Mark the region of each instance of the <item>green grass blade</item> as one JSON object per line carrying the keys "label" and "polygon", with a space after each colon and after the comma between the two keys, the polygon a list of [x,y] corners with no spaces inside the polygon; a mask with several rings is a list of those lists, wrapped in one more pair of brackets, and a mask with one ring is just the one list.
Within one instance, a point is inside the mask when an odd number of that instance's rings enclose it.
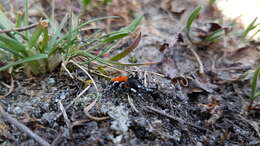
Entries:
{"label": "green grass blade", "polygon": [[221,35],[222,37],[225,33],[226,32],[222,29],[218,29],[220,30],[217,30],[211,34],[205,39],[210,42],[214,42],[221,38]]}
{"label": "green grass blade", "polygon": [[[25,11],[24,16],[24,24],[26,27],[29,23],[29,0],[25,0],[25,6],[24,9],[25,7],[24,13]],[[29,32],[27,31],[25,31],[25,35],[28,39],[29,37]]]}
{"label": "green grass blade", "polygon": [[193,21],[198,18],[199,15],[202,8],[201,7],[197,7],[197,8],[193,10],[187,21],[186,26],[186,31],[188,35],[189,35]]}
{"label": "green grass blade", "polygon": [[258,25],[260,24],[255,25],[256,22],[258,18],[257,16],[247,27],[243,33],[242,32],[241,39],[244,40],[245,40],[249,32],[254,29],[257,25]]}
{"label": "green grass blade", "polygon": [[17,27],[21,27],[22,23],[22,21],[23,17],[21,13],[17,13],[16,18],[15,26]]}
{"label": "green grass blade", "polygon": [[77,33],[73,35],[78,35],[80,33],[80,29],[81,29],[87,25],[98,21],[109,19],[116,18],[120,18],[116,16],[106,16],[108,17],[103,17],[92,19],[79,25],[74,29],[70,32],[71,34],[68,33],[69,34],[64,35],[64,37],[60,40],[63,40],[68,39],[70,35],[74,33]]}
{"label": "green grass blade", "polygon": [[135,49],[138,45],[141,39],[141,33],[140,33],[133,43],[127,48],[118,54],[114,56],[109,60],[113,61],[117,61],[125,57],[126,56]]}
{"label": "green grass blade", "polygon": [[61,23],[58,27],[54,29],[56,31],[52,32],[53,34],[52,38],[51,39],[48,44],[48,47],[46,49],[47,53],[50,54],[51,54],[56,51],[56,46],[54,45],[58,44],[58,37],[61,37],[61,31],[64,27],[68,18],[68,15],[66,15],[63,19]]}
{"label": "green grass blade", "polygon": [[21,53],[7,47],[4,43],[0,42],[0,49],[2,49],[8,52],[17,57],[24,57],[24,56],[20,54]]}
{"label": "green grass blade", "polygon": [[[64,40],[68,41],[70,42],[66,44],[71,44],[72,41],[76,39],[77,35],[80,33],[80,29],[81,29],[87,25],[92,23],[95,22],[107,19],[114,18],[119,18],[115,16],[109,16],[107,17],[103,17],[90,20],[77,26],[72,30],[68,31],[70,32],[68,33],[62,37],[59,41],[60,42]],[[107,43],[105,42],[101,42],[96,45],[88,49],[88,50],[92,50],[97,48]]]}
{"label": "green grass blade", "polygon": [[36,28],[36,29],[33,33],[31,38],[29,39],[28,44],[28,49],[30,49],[34,47],[35,46],[36,46],[38,40],[44,29],[41,25],[40,27],[40,23]]}
{"label": "green grass blade", "polygon": [[112,3],[112,0],[103,0],[103,1],[105,4]]}
{"label": "green grass blade", "polygon": [[120,29],[120,30],[112,32],[101,37],[101,39],[103,39],[102,41],[106,43],[112,42],[112,41],[120,39],[126,36],[135,31],[137,27],[141,22],[142,18],[143,20],[143,15],[140,15],[136,17],[131,24],[125,27]]}
{"label": "green grass blade", "polygon": [[43,39],[42,44],[40,48],[40,52],[43,53],[44,53],[48,46],[49,36],[48,32],[48,28],[47,28],[43,30]]}
{"label": "green grass blade", "polygon": [[[2,30],[7,29],[11,29],[15,27],[15,26],[5,15],[1,10],[0,12],[0,29],[4,29]],[[18,39],[13,35],[16,33],[12,32],[8,32],[5,34],[12,38],[16,40]]]}
{"label": "green grass blade", "polygon": [[0,71],[2,71],[8,69],[10,67],[21,64],[34,61],[37,60],[44,59],[48,58],[48,55],[44,54],[37,54],[37,55],[24,58],[25,59],[21,59],[15,62],[10,63],[2,67],[0,67]]}
{"label": "green grass blade", "polygon": [[260,66],[258,67],[257,68],[254,73],[251,83],[251,99],[254,100],[255,98],[254,97],[256,96],[257,88],[257,82],[259,77],[260,71]]}
{"label": "green grass blade", "polygon": [[78,31],[87,25],[95,22],[108,19],[119,18],[118,16],[105,16],[107,17],[103,17],[92,19],[81,24],[76,27],[72,32],[77,32]]}
{"label": "green grass blade", "polygon": [[125,27],[119,30],[121,31],[134,32],[139,24],[140,24],[144,16],[142,15],[140,15],[136,17],[131,24],[126,27]]}
{"label": "green grass blade", "polygon": [[0,41],[4,44],[5,44],[6,47],[13,50],[14,51],[18,53],[18,52],[24,54],[22,55],[26,56],[28,55],[28,51],[27,53],[25,46],[19,42],[7,36],[1,35],[0,36]]}
{"label": "green grass blade", "polygon": [[88,57],[94,61],[94,60],[104,64],[112,65],[121,66],[139,66],[146,65],[157,64],[157,62],[140,63],[136,64],[125,64],[109,60],[106,60],[97,56],[93,55],[90,53],[83,51],[79,51],[78,50],[77,55],[80,55]]}
{"label": "green grass blade", "polygon": [[[141,22],[142,18],[143,20],[143,15],[140,15],[138,16],[134,19],[132,23],[125,27],[124,27],[117,31],[112,32],[103,36],[103,38],[105,38],[110,41],[120,38],[121,38],[128,35],[130,33],[135,31],[137,27]],[[113,38],[115,39],[112,39]]]}
{"label": "green grass blade", "polygon": [[105,49],[102,50],[96,57],[91,59],[87,61],[82,63],[83,64],[88,64],[93,61],[96,60],[97,57],[102,57],[104,54],[112,49],[115,43],[113,43]]}
{"label": "green grass blade", "polygon": [[93,0],[81,0],[82,4],[85,6],[89,5],[92,1]]}
{"label": "green grass blade", "polygon": [[127,26],[120,29],[120,30],[112,32],[103,36],[104,37],[112,36],[118,34],[123,33],[127,33],[134,32],[137,27],[141,22],[144,16],[142,15],[140,15],[136,17],[134,21],[133,19],[133,22]]}
{"label": "green grass blade", "polygon": [[4,13],[0,10],[0,24],[5,28],[0,28],[3,29],[10,29],[15,27],[15,25],[6,17]]}
{"label": "green grass blade", "polygon": [[[51,54],[56,51],[55,43],[56,44],[57,44],[62,41],[65,40],[74,40],[75,37],[80,33],[80,29],[81,29],[87,25],[92,23],[95,22],[107,19],[115,18],[119,18],[115,16],[107,16],[109,17],[104,17],[93,19],[79,25],[74,29],[65,35],[60,39],[59,40],[52,38],[52,39],[49,44],[48,46],[49,54]],[[65,19],[64,18],[60,26],[59,27],[60,29],[64,27],[64,23],[63,23]],[[61,35],[59,32],[59,36]],[[57,34],[56,32],[55,34]],[[50,49],[51,48],[53,49]]]}
{"label": "green grass blade", "polygon": [[119,31],[121,32],[114,33],[105,38],[102,42],[107,43],[112,42],[112,41],[120,39],[128,35],[130,33],[126,31]]}
{"label": "green grass blade", "polygon": [[258,95],[255,95],[253,99],[256,99],[260,97],[260,93],[256,94]]}
{"label": "green grass blade", "polygon": [[208,4],[210,5],[208,6],[211,6],[217,1],[215,0],[209,0]]}

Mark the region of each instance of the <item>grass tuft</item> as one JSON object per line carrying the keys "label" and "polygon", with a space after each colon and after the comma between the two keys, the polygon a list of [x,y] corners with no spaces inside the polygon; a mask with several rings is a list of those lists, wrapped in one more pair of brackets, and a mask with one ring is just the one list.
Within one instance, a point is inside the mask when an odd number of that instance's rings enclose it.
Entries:
{"label": "grass tuft", "polygon": [[[82,30],[85,26],[95,22],[107,19],[118,18],[112,16],[93,19],[83,23],[79,24],[79,19],[75,14],[67,15],[66,14],[61,23],[58,23],[54,20],[43,20],[33,25],[28,25],[28,20],[27,16],[22,19],[19,16],[14,25],[1,11],[0,16],[0,26],[2,33],[0,33],[0,56],[12,56],[3,62],[9,62],[0,68],[0,71],[19,65],[22,65],[25,71],[35,75],[42,74],[53,71],[62,61],[65,64],[77,56],[83,56],[88,58],[88,63],[95,61],[105,64],[124,66],[128,66],[145,65],[150,63],[134,64],[124,64],[116,62],[127,55],[135,48],[136,48],[141,38],[141,34],[133,44],[122,52],[116,55],[110,60],[103,59],[102,54],[104,54],[112,48],[116,41],[136,31],[137,26],[139,25],[143,17],[142,15],[136,17],[131,24],[119,30],[105,34],[101,31],[100,35],[88,36],[82,36]],[[94,50],[100,50],[101,54],[95,56],[90,52]],[[28,0],[24,2],[28,6]],[[20,28],[14,28],[14,26],[20,26]],[[81,43],[85,41],[89,43]],[[21,24],[27,24],[25,26]],[[17,32],[22,31],[24,32]]]}

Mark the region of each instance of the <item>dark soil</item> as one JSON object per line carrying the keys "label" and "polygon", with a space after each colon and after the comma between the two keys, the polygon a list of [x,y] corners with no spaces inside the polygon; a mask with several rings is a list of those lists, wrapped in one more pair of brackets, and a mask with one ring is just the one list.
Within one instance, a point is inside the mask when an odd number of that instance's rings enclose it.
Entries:
{"label": "dark soil", "polygon": [[[124,84],[116,84],[93,74],[99,91],[97,95],[94,85],[90,87],[85,94],[74,100],[88,85],[76,79],[71,79],[67,73],[58,71],[46,75],[30,78],[21,72],[14,73],[14,89],[11,94],[0,101],[6,111],[48,142],[54,145],[198,145],[260,145],[260,135],[259,130],[260,114],[259,109],[248,110],[251,77],[245,76],[246,72],[254,68],[254,64],[249,65],[235,60],[220,46],[216,48],[191,46],[184,35],[177,26],[181,26],[181,14],[172,12],[157,4],[154,0],[148,1],[142,0],[139,5],[145,15],[145,21],[140,28],[143,33],[142,42],[136,50],[127,58],[122,61],[126,62],[132,57],[138,58],[138,62],[159,61],[159,64],[137,68],[129,68],[125,70],[134,70],[130,74],[135,76],[127,88]],[[34,140],[11,124],[5,123],[3,118],[0,122],[0,145],[39,145]],[[60,110],[59,99],[65,108],[73,102],[73,105],[65,110],[68,116],[70,129]],[[204,67],[204,74],[199,73],[199,64],[191,50],[195,50],[200,57]],[[90,79],[79,68],[72,71],[74,75],[85,80]],[[7,88],[0,84],[0,94],[7,93]],[[187,13],[194,8],[195,3],[188,7],[185,3]],[[170,46],[160,51],[160,47],[166,42]],[[86,113],[86,109],[96,100],[96,104]],[[255,109],[260,107],[259,100],[254,102]],[[184,41],[174,41],[180,34]],[[163,74],[163,77],[153,72]],[[152,23],[152,27],[147,27]]]}

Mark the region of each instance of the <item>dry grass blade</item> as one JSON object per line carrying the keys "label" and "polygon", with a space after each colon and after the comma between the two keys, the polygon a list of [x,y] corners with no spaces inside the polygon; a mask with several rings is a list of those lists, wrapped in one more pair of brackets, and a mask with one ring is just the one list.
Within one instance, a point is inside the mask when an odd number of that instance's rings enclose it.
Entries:
{"label": "dry grass blade", "polygon": [[72,80],[73,79],[75,78],[73,76],[67,68],[64,62],[61,63],[63,64],[61,64],[64,70],[68,73]]}
{"label": "dry grass blade", "polygon": [[202,62],[199,56],[194,49],[190,47],[191,52],[193,53],[195,57],[198,62],[199,66],[199,72],[200,74],[204,74],[204,67]]}
{"label": "dry grass blade", "polygon": [[73,122],[72,125],[72,127],[79,126],[83,124],[84,123],[90,122],[92,120],[88,119],[81,119],[83,120],[78,120]]}
{"label": "dry grass blade", "polygon": [[256,122],[249,120],[244,117],[240,115],[238,115],[238,118],[241,119],[246,122],[251,126],[252,126],[252,127],[256,132],[259,138],[260,138],[260,131],[258,130],[259,128],[258,124]]}
{"label": "dry grass blade", "polygon": [[95,105],[97,101],[97,99],[95,99],[91,104],[84,108],[84,112],[88,118],[89,118],[96,121],[101,121],[109,119],[109,117],[95,117],[89,114],[89,112]]}
{"label": "dry grass blade", "polygon": [[4,96],[5,97],[6,97],[11,94],[14,88],[14,81],[12,75],[11,77],[11,84],[9,90]]}
{"label": "dry grass blade", "polygon": [[92,80],[93,84],[96,89],[97,93],[99,93],[99,91],[95,82],[91,75],[88,73],[89,72],[85,70],[84,67],[75,62],[75,61],[72,60],[70,61],[69,62],[75,65],[85,72],[90,79]]}
{"label": "dry grass blade", "polygon": [[69,130],[69,133],[72,134],[72,126],[67,114],[65,109],[62,103],[61,104],[61,100],[58,100],[59,107],[62,113],[66,124]]}

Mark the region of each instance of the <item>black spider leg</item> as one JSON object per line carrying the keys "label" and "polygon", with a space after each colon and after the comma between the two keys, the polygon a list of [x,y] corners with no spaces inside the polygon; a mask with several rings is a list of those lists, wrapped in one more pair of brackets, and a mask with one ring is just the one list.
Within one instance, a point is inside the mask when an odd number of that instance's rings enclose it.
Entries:
{"label": "black spider leg", "polygon": [[142,84],[140,80],[136,78],[129,78],[128,82],[126,82],[126,86],[128,86],[129,90],[134,93],[144,101],[145,101],[145,100],[142,95],[144,94],[141,94],[145,92],[143,92],[144,90],[142,89],[145,89]]}
{"label": "black spider leg", "polygon": [[[142,92],[138,92],[138,91],[132,88],[130,88],[130,92],[131,90],[132,92],[133,93],[139,97],[144,101],[145,101],[145,100],[142,95]],[[133,94],[132,93],[132,95],[133,95]]]}
{"label": "black spider leg", "polygon": [[133,88],[139,91],[140,92],[153,92],[153,89],[149,88],[144,86],[142,81],[140,79],[136,78],[130,78],[128,82],[132,88]]}

